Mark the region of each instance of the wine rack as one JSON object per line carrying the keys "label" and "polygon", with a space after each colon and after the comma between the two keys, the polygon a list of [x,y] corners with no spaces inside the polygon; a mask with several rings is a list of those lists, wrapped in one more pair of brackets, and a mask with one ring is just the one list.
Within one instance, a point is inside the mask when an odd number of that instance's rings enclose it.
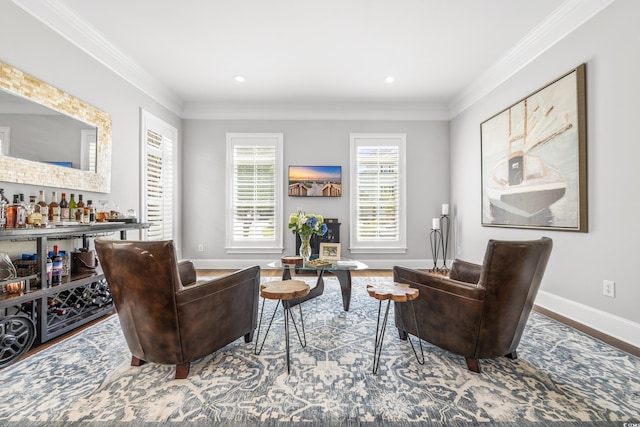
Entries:
{"label": "wine rack", "polygon": [[87,318],[92,318],[96,315],[102,315],[105,309],[112,309],[112,300],[106,280],[104,278],[85,285],[77,286],[67,290],[51,294],[47,299],[47,329],[51,334],[60,331],[66,332],[70,326],[75,327],[78,322]]}

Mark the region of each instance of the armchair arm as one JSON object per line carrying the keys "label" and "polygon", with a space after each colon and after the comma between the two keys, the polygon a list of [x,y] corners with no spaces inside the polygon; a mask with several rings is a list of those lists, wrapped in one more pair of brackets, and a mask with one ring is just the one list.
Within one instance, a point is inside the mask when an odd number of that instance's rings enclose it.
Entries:
{"label": "armchair arm", "polygon": [[478,287],[474,284],[445,277],[434,275],[420,271],[394,265],[393,269],[394,281],[413,285],[418,288],[427,287],[442,292],[470,299],[481,300],[484,298],[484,289]]}
{"label": "armchair arm", "polygon": [[395,266],[393,270],[394,274],[394,281],[407,284],[419,290],[419,297],[414,300],[415,320],[409,315],[409,310],[396,311],[395,318],[397,326],[401,335],[406,334],[419,335],[423,339],[442,348],[467,357],[474,357],[485,299],[486,291],[483,287],[446,277],[429,274],[424,272],[403,267]]}
{"label": "armchair arm", "polygon": [[180,333],[181,347],[184,357],[192,360],[211,353],[212,349],[218,349],[243,336],[248,343],[257,324],[260,277],[260,266],[253,266],[213,280],[198,282],[192,285],[182,288],[176,293],[177,311]]}
{"label": "armchair arm", "polygon": [[178,304],[185,304],[191,301],[206,297],[217,292],[223,291],[243,282],[257,277],[257,282],[259,285],[260,277],[260,270],[258,266],[246,268],[224,276],[204,281],[199,281],[181,289],[176,295]]}
{"label": "armchair arm", "polygon": [[195,268],[193,262],[186,260],[188,261],[183,261],[178,263],[178,269],[181,282],[183,286],[187,286],[193,284],[197,281],[197,276]]}
{"label": "armchair arm", "polygon": [[480,265],[457,259],[455,259],[452,264],[449,276],[451,279],[473,284],[478,284],[479,282],[482,266]]}

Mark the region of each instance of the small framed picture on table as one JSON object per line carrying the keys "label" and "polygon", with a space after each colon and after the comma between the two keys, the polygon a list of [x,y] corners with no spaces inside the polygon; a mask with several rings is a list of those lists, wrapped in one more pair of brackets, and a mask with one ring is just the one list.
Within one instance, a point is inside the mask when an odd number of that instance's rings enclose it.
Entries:
{"label": "small framed picture on table", "polygon": [[340,260],[340,243],[320,243],[319,252],[319,258],[326,260],[332,261],[336,261]]}

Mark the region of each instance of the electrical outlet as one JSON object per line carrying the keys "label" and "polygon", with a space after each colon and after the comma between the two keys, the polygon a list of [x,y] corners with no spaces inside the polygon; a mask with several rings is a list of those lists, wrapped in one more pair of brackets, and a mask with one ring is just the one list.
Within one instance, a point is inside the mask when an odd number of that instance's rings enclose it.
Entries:
{"label": "electrical outlet", "polygon": [[614,281],[604,280],[603,283],[603,295],[608,297],[615,298],[615,283]]}
{"label": "electrical outlet", "polygon": [[204,246],[202,243],[198,245],[198,251],[203,252],[204,250]]}

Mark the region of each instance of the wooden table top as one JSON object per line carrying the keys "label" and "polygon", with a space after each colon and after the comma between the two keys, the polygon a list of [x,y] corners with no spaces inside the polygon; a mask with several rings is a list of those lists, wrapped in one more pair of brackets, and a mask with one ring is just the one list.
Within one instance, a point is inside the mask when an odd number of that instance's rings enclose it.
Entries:
{"label": "wooden table top", "polygon": [[286,280],[282,281],[270,281],[260,285],[260,294],[263,298],[285,300],[306,296],[310,291],[310,286],[302,280]]}
{"label": "wooden table top", "polygon": [[415,288],[411,288],[407,283],[387,282],[388,283],[373,284],[368,284],[367,289],[368,295],[379,300],[387,300],[391,299],[395,302],[404,302],[414,300],[419,294],[419,290]]}

